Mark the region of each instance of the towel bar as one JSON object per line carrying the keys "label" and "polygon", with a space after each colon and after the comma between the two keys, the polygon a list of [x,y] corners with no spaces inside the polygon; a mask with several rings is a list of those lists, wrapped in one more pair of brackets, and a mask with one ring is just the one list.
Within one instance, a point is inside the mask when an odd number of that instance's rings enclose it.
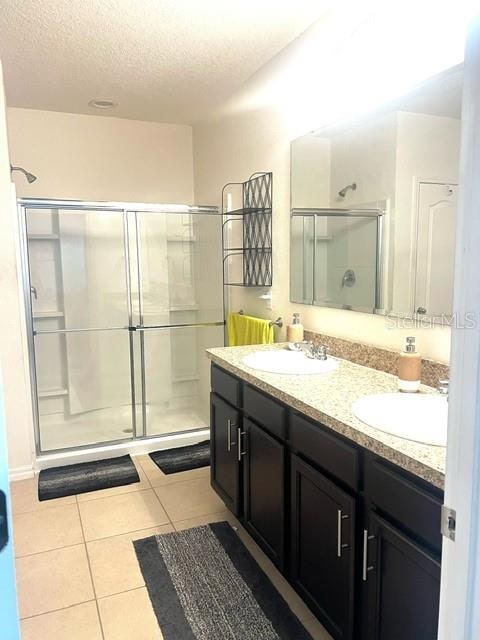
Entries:
{"label": "towel bar", "polygon": [[282,319],[283,318],[279,317],[274,321],[270,321],[269,325],[272,326],[277,326],[282,329],[283,323]]}
{"label": "towel bar", "polygon": [[[278,317],[275,321],[270,321],[269,324],[271,326],[277,326],[280,328],[282,328],[283,324],[282,317]],[[243,309],[240,309],[238,312],[239,315],[244,315],[244,313]]]}

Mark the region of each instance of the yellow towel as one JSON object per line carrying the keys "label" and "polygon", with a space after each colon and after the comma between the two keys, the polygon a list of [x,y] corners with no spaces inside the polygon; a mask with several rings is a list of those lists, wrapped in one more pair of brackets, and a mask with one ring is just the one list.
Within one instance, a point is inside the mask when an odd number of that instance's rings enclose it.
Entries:
{"label": "yellow towel", "polygon": [[262,344],[274,344],[274,331],[268,320],[252,317],[237,313],[230,313],[228,319],[227,325],[229,346],[236,346]]}

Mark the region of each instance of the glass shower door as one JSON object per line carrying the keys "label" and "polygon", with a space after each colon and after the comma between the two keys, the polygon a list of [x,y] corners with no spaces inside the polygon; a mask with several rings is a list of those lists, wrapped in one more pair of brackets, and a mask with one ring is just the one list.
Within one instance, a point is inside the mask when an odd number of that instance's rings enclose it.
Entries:
{"label": "glass shower door", "polygon": [[205,348],[223,345],[223,314],[220,215],[187,212],[171,213],[165,212],[157,213],[137,211],[132,214],[135,218],[136,237],[138,260],[135,266],[132,261],[133,318],[137,328],[135,340],[136,362],[141,361],[143,376],[141,417],[137,409],[137,424],[141,419],[144,435],[148,436],[169,434],[207,428],[209,421],[209,370]]}
{"label": "glass shower door", "polygon": [[33,327],[38,420],[38,449],[43,452],[133,438],[134,424],[132,409],[131,335],[128,329],[130,309],[128,272],[127,268],[128,248],[126,241],[126,215],[122,210],[112,211],[88,209],[60,209],[30,208],[25,211]]}

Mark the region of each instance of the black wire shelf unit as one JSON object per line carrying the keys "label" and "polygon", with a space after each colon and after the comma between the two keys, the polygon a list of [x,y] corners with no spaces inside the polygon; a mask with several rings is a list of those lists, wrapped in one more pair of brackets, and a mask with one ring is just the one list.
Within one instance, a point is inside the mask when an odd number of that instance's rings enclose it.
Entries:
{"label": "black wire shelf unit", "polygon": [[[233,182],[225,184],[222,190],[222,211],[223,215],[222,226],[223,275],[223,286],[254,287],[272,287],[272,172],[258,172],[251,175],[249,179],[244,182]],[[232,257],[236,257],[242,261],[241,271],[242,275],[241,281],[230,281],[229,274],[229,267]],[[242,207],[231,211],[227,211],[227,195],[229,191],[241,191]],[[228,246],[228,228],[239,223],[242,227],[241,231],[236,229],[237,236],[242,238],[241,246]]]}

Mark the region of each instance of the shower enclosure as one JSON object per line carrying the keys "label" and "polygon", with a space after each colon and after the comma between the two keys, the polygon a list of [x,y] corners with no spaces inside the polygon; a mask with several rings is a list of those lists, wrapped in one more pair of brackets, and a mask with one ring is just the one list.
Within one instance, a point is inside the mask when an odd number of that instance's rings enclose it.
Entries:
{"label": "shower enclosure", "polygon": [[223,316],[221,246],[221,215],[216,207],[21,199],[19,205],[22,226],[24,272],[37,454],[203,429],[208,426],[209,404],[209,370],[204,348],[223,345]]}

